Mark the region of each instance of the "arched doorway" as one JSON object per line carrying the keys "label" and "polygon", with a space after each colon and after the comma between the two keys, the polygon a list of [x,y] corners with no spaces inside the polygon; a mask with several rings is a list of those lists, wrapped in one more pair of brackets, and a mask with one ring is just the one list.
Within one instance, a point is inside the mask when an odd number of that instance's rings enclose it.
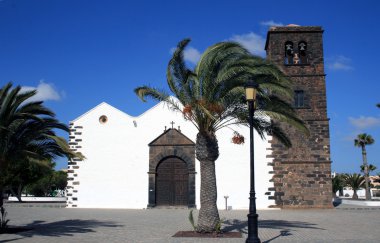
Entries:
{"label": "arched doorway", "polygon": [[190,208],[196,208],[195,199],[195,179],[196,174],[195,167],[195,143],[178,130],[173,128],[166,130],[149,144],[148,196],[148,208],[153,208],[156,206],[168,206],[173,205],[186,206]]}
{"label": "arched doorway", "polygon": [[188,206],[189,202],[189,172],[186,163],[180,159],[176,157],[169,157],[160,162],[156,170],[156,205],[159,206]]}

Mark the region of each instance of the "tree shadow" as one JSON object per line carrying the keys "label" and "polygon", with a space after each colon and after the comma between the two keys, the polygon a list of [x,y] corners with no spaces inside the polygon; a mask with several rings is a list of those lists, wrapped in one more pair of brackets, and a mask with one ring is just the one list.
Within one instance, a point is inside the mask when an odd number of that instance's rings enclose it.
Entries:
{"label": "tree shadow", "polygon": [[[280,237],[284,237],[292,235],[291,230],[297,228],[311,229],[322,230],[326,229],[317,227],[316,228],[317,224],[299,221],[274,220],[259,220],[258,225],[259,228],[277,229],[280,230],[280,234],[268,240],[263,242],[267,243],[275,239]],[[229,232],[230,231],[238,231],[245,234],[248,234],[248,226],[247,221],[243,221],[236,219],[230,219],[232,220],[227,220],[223,222],[224,228],[223,226],[223,231]]]}
{"label": "tree shadow", "polygon": [[336,207],[342,204],[342,199],[340,198],[334,198],[333,205],[335,207]]}
{"label": "tree shadow", "polygon": [[23,228],[28,230],[12,233],[14,235],[21,236],[21,238],[10,239],[5,242],[13,241],[18,239],[32,237],[37,235],[40,236],[61,237],[64,236],[73,236],[74,234],[85,233],[89,233],[96,232],[95,228],[104,227],[123,227],[123,226],[110,221],[104,222],[96,220],[83,220],[75,219],[71,220],[65,220],[53,222],[38,221],[34,221],[29,224],[16,227],[19,228]]}
{"label": "tree shadow", "polygon": [[268,243],[280,237],[284,237],[292,235],[290,232],[290,230],[281,230],[279,234],[279,235],[276,236],[266,241],[263,241],[263,243]]}

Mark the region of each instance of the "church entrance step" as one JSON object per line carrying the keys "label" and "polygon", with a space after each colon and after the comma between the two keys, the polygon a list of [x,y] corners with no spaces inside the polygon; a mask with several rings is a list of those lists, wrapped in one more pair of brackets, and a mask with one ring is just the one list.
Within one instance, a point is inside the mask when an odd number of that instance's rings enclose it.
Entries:
{"label": "church entrance step", "polygon": [[171,206],[159,205],[161,206],[157,206],[153,208],[150,209],[187,209],[190,207],[186,206]]}

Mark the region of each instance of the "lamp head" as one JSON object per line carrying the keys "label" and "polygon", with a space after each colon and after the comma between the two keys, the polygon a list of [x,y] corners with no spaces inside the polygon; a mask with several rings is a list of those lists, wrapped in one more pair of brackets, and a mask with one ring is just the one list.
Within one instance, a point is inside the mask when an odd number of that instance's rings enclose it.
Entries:
{"label": "lamp head", "polygon": [[245,88],[246,100],[249,101],[254,101],[256,100],[256,96],[258,85],[257,83],[251,80],[246,83]]}

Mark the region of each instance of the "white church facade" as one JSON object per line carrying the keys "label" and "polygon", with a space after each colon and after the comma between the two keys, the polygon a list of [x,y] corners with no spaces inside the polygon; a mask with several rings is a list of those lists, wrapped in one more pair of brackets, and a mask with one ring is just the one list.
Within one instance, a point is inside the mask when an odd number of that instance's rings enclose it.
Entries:
{"label": "white church facade", "polygon": [[[185,120],[182,114],[171,111],[161,102],[138,117],[133,117],[103,102],[70,123],[70,148],[81,153],[87,158],[82,161],[70,161],[68,167],[67,207],[96,208],[142,208],[162,206],[176,206],[199,207],[200,178],[199,161],[195,159],[194,144],[197,131],[191,122]],[[282,124],[284,130],[294,145],[290,148],[285,147],[275,138],[268,135],[264,141],[255,132],[255,184],[258,210],[272,206],[282,208],[332,208],[332,190],[329,123],[327,115],[326,85],[324,68],[323,41],[323,29],[319,26],[307,26],[289,25],[272,27],[268,31],[265,48],[268,60],[274,63],[293,81],[294,101],[293,106],[299,118],[303,120],[309,129],[308,136],[288,125]],[[231,142],[235,130],[249,139],[249,127],[230,126],[217,132],[220,155],[216,163],[216,174],[218,195],[217,202],[219,209],[225,209],[225,197],[229,199],[227,205],[233,209],[248,209],[250,165],[249,167],[249,143],[237,145]]]}
{"label": "white church facade", "polygon": [[[171,110],[161,102],[139,116],[135,117],[129,115],[106,103],[102,103],[71,122],[69,144],[74,151],[80,152],[87,158],[82,161],[76,160],[69,162],[68,168],[67,207],[90,208],[124,208],[139,209],[162,206],[170,206],[199,207],[200,179],[199,161],[195,157],[194,148],[197,131],[192,123],[184,119],[182,114]],[[250,166],[249,168],[249,142],[238,145],[231,142],[235,130],[249,140],[249,129],[245,126],[233,126],[217,131],[217,136],[219,144],[220,155],[216,163],[216,172],[218,195],[217,204],[219,209],[225,209],[227,196],[227,207],[234,209],[247,209],[249,205]],[[255,132],[255,169],[257,209],[269,208],[275,202],[269,198],[273,192],[269,192],[267,188],[273,188],[271,159],[270,135],[264,141]]]}

